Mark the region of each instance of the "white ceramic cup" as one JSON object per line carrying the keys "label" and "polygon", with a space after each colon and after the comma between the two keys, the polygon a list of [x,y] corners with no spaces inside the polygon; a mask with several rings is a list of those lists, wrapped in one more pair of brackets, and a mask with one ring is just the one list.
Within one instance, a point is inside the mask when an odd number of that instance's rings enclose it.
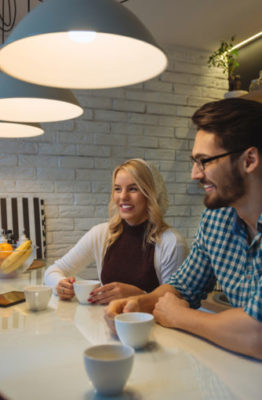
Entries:
{"label": "white ceramic cup", "polygon": [[88,301],[88,299],[92,290],[101,285],[99,280],[78,280],[73,283],[75,294],[80,304],[90,304]]}
{"label": "white ceramic cup", "polygon": [[151,329],[154,322],[154,318],[152,314],[140,312],[132,312],[128,313],[123,313],[116,316],[114,320],[117,334],[121,342],[125,344],[133,347],[137,349],[144,347],[148,343]]}
{"label": "white ceramic cup", "polygon": [[34,286],[29,286],[24,289],[25,297],[25,298],[30,310],[35,311],[41,311],[46,309],[47,307],[52,294],[52,290],[50,287],[42,285],[32,285]]}
{"label": "white ceramic cup", "polygon": [[132,347],[120,344],[106,344],[102,345],[98,345],[87,348],[84,353],[84,362],[86,371],[93,385],[98,393],[102,395],[109,396],[117,395],[122,392],[124,387],[131,372],[134,358],[134,351]]}

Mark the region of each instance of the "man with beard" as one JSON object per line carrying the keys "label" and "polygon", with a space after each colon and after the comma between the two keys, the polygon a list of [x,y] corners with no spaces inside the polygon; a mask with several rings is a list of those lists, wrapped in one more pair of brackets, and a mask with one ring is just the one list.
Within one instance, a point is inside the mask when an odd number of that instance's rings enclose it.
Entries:
{"label": "man with beard", "polygon": [[[192,151],[192,178],[201,184],[205,192],[204,202],[207,208],[203,212],[199,227],[189,255],[177,271],[171,277],[168,284],[161,285],[151,293],[113,301],[106,310],[106,318],[110,327],[114,329],[113,317],[120,312],[141,311],[152,312],[157,322],[166,327],[181,329],[205,338],[227,349],[260,359],[262,359],[262,189],[262,103],[238,98],[232,98],[206,104],[196,111],[192,118],[198,129]],[[198,309],[202,301],[214,287],[217,280],[233,307],[217,314],[207,313]]]}

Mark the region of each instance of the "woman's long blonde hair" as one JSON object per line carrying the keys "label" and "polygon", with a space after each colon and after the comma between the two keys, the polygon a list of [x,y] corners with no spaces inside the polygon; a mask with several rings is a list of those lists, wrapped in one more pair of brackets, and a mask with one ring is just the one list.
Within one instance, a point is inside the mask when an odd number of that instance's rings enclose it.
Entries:
{"label": "woman's long blonde hair", "polygon": [[108,208],[109,212],[109,226],[108,235],[105,246],[105,249],[113,244],[123,231],[122,220],[119,214],[118,208],[113,199],[115,181],[117,174],[120,170],[124,170],[132,176],[136,184],[147,200],[148,225],[144,239],[144,244],[149,243],[158,243],[160,236],[160,234],[170,227],[163,221],[163,213],[157,201],[156,190],[154,179],[149,165],[143,159],[131,159],[116,167],[112,176],[112,193]]}

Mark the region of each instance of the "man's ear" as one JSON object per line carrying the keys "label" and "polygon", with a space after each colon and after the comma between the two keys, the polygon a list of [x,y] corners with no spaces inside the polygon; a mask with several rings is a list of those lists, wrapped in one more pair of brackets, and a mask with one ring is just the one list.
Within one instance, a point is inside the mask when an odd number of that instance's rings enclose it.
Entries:
{"label": "man's ear", "polygon": [[249,147],[244,153],[244,168],[247,173],[251,173],[252,172],[258,167],[260,162],[261,162],[261,156],[257,148],[255,147]]}

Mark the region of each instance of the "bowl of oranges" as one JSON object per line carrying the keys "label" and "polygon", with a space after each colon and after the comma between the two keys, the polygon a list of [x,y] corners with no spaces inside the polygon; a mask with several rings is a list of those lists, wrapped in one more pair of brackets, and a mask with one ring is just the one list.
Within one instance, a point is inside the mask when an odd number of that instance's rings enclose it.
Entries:
{"label": "bowl of oranges", "polygon": [[31,240],[27,240],[19,245],[15,245],[5,242],[0,243],[0,277],[7,277],[11,276],[20,272],[20,273],[25,271],[29,268],[33,261],[35,257],[36,250],[36,246],[33,246]]}
{"label": "bowl of oranges", "polygon": [[0,263],[10,255],[13,251],[13,245],[7,242],[2,242],[4,243],[0,243]]}

